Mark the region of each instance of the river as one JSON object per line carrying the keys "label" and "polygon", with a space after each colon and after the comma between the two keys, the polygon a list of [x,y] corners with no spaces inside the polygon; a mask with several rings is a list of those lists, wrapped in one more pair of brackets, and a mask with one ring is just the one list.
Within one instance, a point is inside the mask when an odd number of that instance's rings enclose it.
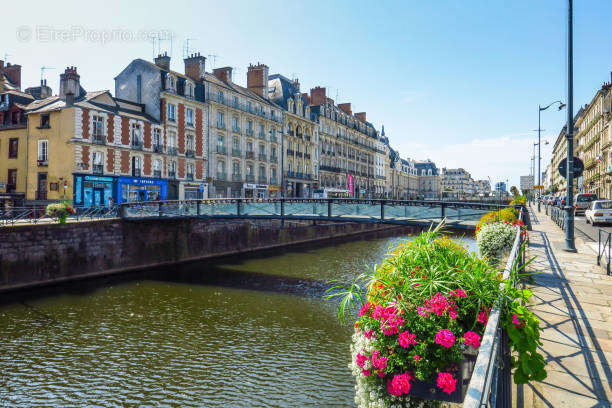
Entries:
{"label": "river", "polygon": [[[367,266],[380,262],[389,247],[405,237],[387,237],[295,247],[135,274],[117,279],[67,286],[42,295],[17,297],[0,304],[0,406],[190,406],[215,407],[353,407],[354,382],[348,368],[351,327],[341,325],[336,318],[336,304],[322,299],[329,280],[350,281]],[[473,249],[474,239],[464,239]]]}

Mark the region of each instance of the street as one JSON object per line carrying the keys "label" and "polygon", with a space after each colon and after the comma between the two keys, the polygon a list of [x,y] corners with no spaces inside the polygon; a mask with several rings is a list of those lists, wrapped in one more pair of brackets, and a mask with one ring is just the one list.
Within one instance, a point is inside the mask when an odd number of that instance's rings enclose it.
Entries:
{"label": "street", "polygon": [[[609,232],[612,232],[612,224],[608,225],[599,225],[596,227],[586,223],[585,218],[583,214],[575,216],[575,233],[581,235],[583,239],[592,242],[598,242],[599,228]],[[544,206],[542,210],[539,214],[537,211],[537,206],[535,204],[532,208],[537,217],[545,216]],[[550,215],[550,208],[549,213]]]}

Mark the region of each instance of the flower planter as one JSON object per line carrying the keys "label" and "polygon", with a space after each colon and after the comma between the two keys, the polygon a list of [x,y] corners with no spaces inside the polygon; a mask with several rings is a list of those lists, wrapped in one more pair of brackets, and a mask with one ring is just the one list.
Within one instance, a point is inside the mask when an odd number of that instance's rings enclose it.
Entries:
{"label": "flower planter", "polygon": [[456,375],[457,379],[456,389],[450,395],[444,392],[433,383],[417,380],[413,381],[409,396],[432,400],[455,403],[462,403],[469,385],[478,353],[475,351],[468,350],[463,353],[463,359],[458,367]]}

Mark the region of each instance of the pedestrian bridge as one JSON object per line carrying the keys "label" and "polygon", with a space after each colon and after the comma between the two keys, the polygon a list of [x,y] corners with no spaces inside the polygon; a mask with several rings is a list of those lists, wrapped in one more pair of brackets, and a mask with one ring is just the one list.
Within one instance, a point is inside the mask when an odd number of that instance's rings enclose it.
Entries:
{"label": "pedestrian bridge", "polygon": [[124,219],[196,218],[225,219],[264,219],[330,221],[376,223],[384,223],[402,225],[427,225],[445,219],[448,227],[467,229],[473,229],[481,216],[490,211],[506,207],[495,203],[434,201],[361,199],[254,199],[237,198],[233,199],[218,199],[163,201],[124,203],[119,206],[119,216]]}

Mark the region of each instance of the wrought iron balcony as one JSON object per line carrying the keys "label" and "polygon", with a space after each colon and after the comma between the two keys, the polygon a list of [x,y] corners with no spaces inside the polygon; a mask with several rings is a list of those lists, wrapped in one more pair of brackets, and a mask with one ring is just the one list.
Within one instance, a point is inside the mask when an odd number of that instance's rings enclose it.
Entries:
{"label": "wrought iron balcony", "polygon": [[232,151],[232,155],[237,157],[241,157],[242,153],[241,155],[241,150],[238,148],[233,148]]}
{"label": "wrought iron balcony", "polygon": [[218,144],[217,149],[217,153],[226,154],[227,152],[227,150],[225,146],[219,146]]}
{"label": "wrought iron balcony", "polygon": [[254,151],[246,151],[246,158],[249,159],[253,159],[254,157]]}
{"label": "wrought iron balcony", "polygon": [[160,178],[162,177],[162,173],[161,170],[154,170],[153,172],[153,176],[156,178]]}
{"label": "wrought iron balcony", "polygon": [[176,147],[168,147],[167,149],[167,153],[170,155],[177,155],[178,153],[178,148]]}
{"label": "wrought iron balcony", "polygon": [[260,153],[259,156],[259,161],[266,161],[267,159],[267,155],[265,154]]}
{"label": "wrought iron balcony", "polygon": [[191,149],[187,149],[185,152],[185,156],[189,158],[194,158],[195,156],[195,150]]}
{"label": "wrought iron balcony", "polygon": [[253,129],[247,128],[246,131],[246,135],[249,136],[253,136]]}
{"label": "wrought iron balcony", "polygon": [[192,173],[187,173],[186,175],[186,179],[189,181],[193,181],[194,179],[194,174]]}
{"label": "wrought iron balcony", "polygon": [[139,139],[134,138],[133,140],[132,138],[131,146],[133,149],[142,150],[143,148],[143,141]]}
{"label": "wrought iron balcony", "polygon": [[141,169],[135,168],[133,168],[132,171],[132,176],[135,177],[140,177],[141,175]]}
{"label": "wrought iron balcony", "polygon": [[217,179],[220,180],[226,180],[227,178],[227,177],[226,173],[217,172]]}
{"label": "wrought iron balcony", "polygon": [[287,149],[287,155],[293,156],[295,152],[293,152],[295,151],[291,149]]}
{"label": "wrought iron balcony", "polygon": [[163,153],[164,151],[163,145],[159,144],[155,144],[154,146],[153,144],[153,151],[157,153]]}
{"label": "wrought iron balcony", "polygon": [[271,135],[270,137],[270,141],[276,143],[278,143],[278,139],[275,135]]}
{"label": "wrought iron balcony", "polygon": [[278,163],[278,157],[276,156],[270,156],[269,162],[272,163]]}
{"label": "wrought iron balcony", "polygon": [[246,180],[247,182],[251,182],[251,183],[255,182],[255,176],[252,174],[247,174],[246,176]]}
{"label": "wrought iron balcony", "polygon": [[311,157],[312,156],[308,153],[304,153],[304,158],[306,159],[310,159]]}
{"label": "wrought iron balcony", "polygon": [[103,166],[102,164],[93,164],[92,169],[93,174],[102,174],[104,173]]}
{"label": "wrought iron balcony", "polygon": [[265,140],[266,138],[265,133],[263,132],[259,132],[258,136],[259,138],[260,139]]}
{"label": "wrought iron balcony", "polygon": [[92,137],[92,143],[101,145],[105,145],[106,144],[106,140],[104,135],[102,134],[94,134]]}
{"label": "wrought iron balcony", "polygon": [[258,184],[267,184],[267,180],[265,176],[260,176],[258,179]]}
{"label": "wrought iron balcony", "polygon": [[303,153],[299,151],[298,151],[295,153],[297,157],[303,157]]}
{"label": "wrought iron balcony", "polygon": [[40,166],[48,166],[48,159],[41,159],[37,160],[37,165]]}
{"label": "wrought iron balcony", "polygon": [[232,181],[242,181],[242,175],[239,173],[233,173],[232,176]]}

